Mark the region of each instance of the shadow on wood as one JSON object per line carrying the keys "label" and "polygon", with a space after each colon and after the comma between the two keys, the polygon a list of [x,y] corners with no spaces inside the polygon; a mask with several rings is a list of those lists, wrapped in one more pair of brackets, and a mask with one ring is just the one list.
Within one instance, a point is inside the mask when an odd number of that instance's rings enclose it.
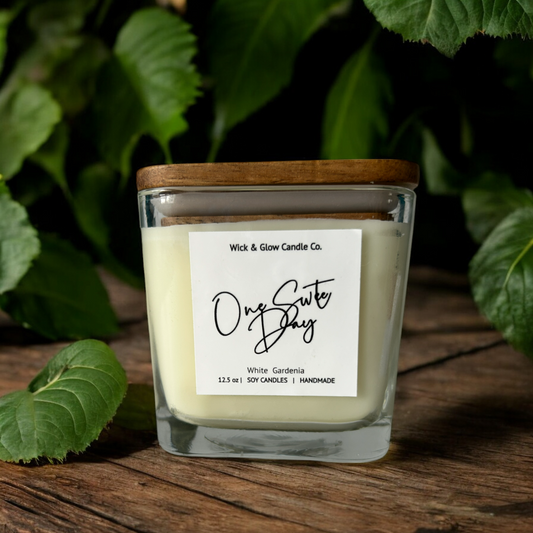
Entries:
{"label": "shadow on wood", "polygon": [[473,397],[456,405],[442,407],[437,417],[434,408],[424,413],[424,419],[414,419],[411,427],[405,421],[401,437],[397,436],[393,453],[396,460],[411,460],[428,456],[433,457],[450,458],[480,462],[480,453],[486,455],[488,460],[495,453],[498,457],[517,441],[519,436],[530,434],[533,428],[533,413],[524,408],[520,395],[501,395],[496,392]]}

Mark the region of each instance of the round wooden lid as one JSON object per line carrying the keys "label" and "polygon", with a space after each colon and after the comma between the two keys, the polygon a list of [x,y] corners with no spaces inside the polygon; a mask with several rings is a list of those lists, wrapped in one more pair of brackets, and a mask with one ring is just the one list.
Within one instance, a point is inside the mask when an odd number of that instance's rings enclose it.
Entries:
{"label": "round wooden lid", "polygon": [[399,160],[375,159],[348,160],[316,160],[261,162],[209,163],[160,165],[142,168],[137,173],[137,187],[139,191],[153,188],[184,187],[279,185],[344,185],[361,184],[394,185],[413,189],[419,184],[419,167],[415,163]]}

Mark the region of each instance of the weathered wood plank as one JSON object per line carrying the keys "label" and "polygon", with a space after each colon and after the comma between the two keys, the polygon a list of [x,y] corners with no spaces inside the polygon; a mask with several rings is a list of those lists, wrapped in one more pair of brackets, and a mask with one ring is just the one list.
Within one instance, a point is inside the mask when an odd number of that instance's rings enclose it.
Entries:
{"label": "weathered wood plank", "polygon": [[[8,496],[12,502],[15,490],[25,491],[25,498],[15,505],[19,512],[12,508],[8,517],[27,514],[28,508],[32,508],[40,523],[50,531],[63,531],[57,525],[63,526],[69,520],[79,524],[82,530],[91,531],[93,518],[102,523],[104,531],[107,526],[114,531],[219,531],[223,532],[240,531],[287,531],[287,521],[270,515],[264,515],[253,507],[249,508],[220,494],[211,494],[182,487],[178,470],[171,468],[171,475],[151,474],[128,465],[104,460],[101,455],[87,454],[81,459],[74,458],[65,465],[48,465],[40,467],[36,476],[33,468],[6,465],[5,469],[10,475],[9,481],[3,481],[2,485],[12,489]],[[289,520],[293,531],[304,532],[313,530]],[[155,449],[157,455],[163,453]],[[1,491],[5,500],[5,491]],[[85,528],[83,524],[91,525]]]}
{"label": "weathered wood plank", "polygon": [[424,366],[443,362],[450,359],[490,348],[503,343],[500,332],[488,330],[486,331],[478,331],[446,333],[420,333],[416,335],[404,335],[402,341],[399,362],[399,370],[400,374],[416,370]]}

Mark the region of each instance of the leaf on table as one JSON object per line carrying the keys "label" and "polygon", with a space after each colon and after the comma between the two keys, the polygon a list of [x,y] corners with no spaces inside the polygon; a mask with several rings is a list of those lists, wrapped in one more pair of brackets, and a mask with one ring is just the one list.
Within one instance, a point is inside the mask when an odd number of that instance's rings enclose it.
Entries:
{"label": "leaf on table", "polygon": [[485,176],[464,191],[462,195],[462,201],[467,227],[474,240],[478,243],[482,243],[494,228],[508,215],[520,207],[533,207],[533,193],[529,189],[517,188],[509,177],[490,174]]}
{"label": "leaf on table", "polygon": [[42,250],[39,256],[15,289],[2,295],[0,306],[16,321],[50,339],[75,338],[110,335],[116,332],[118,328],[117,320],[106,291],[90,259],[87,255],[73,248],[69,242],[47,235],[41,235]]}
{"label": "leaf on table", "polygon": [[388,111],[392,98],[391,85],[384,67],[372,53],[370,43],[351,57],[344,66],[331,89],[327,99],[323,128],[322,157],[332,159],[355,158],[367,158],[375,156],[379,146],[388,135]]}
{"label": "leaf on table", "polygon": [[517,34],[527,38],[533,37],[533,3],[517,0],[364,0],[367,7],[384,27],[402,35],[405,40],[429,42],[445,55],[452,57],[467,39],[479,33],[494,37],[506,37]]}
{"label": "leaf on table", "polygon": [[20,280],[26,273],[30,267],[33,260],[38,256],[40,249],[40,244],[37,232],[29,221],[26,209],[16,201],[12,200],[5,182],[0,179],[0,294],[14,289]]}
{"label": "leaf on table", "polygon": [[170,162],[168,144],[171,138],[186,130],[187,124],[183,115],[198,95],[199,77],[191,58],[196,54],[196,42],[188,24],[178,17],[158,8],[147,8],[135,12],[120,31],[114,49],[114,57],[102,69],[97,82],[91,125],[101,151],[108,163],[125,175],[129,175],[129,158],[136,143],[141,134],[149,134],[158,141]]}
{"label": "leaf on table", "polygon": [[127,393],[114,418],[113,423],[127,429],[146,431],[156,431],[155,401],[153,386],[144,384],[129,384]]}
{"label": "leaf on table", "polygon": [[55,125],[61,120],[61,109],[47,90],[36,84],[23,84],[12,92],[4,90],[0,96],[0,144],[0,172],[6,179],[11,177],[19,171],[25,158],[37,150],[50,137]]}
{"label": "leaf on table", "polygon": [[127,384],[125,372],[111,349],[102,342],[94,340],[83,340],[70,345],[59,352],[32,381],[26,390],[17,391],[0,398],[0,460],[25,463],[41,459],[63,461],[69,452],[79,453],[85,450],[99,435],[104,428],[112,419],[126,392]]}
{"label": "leaf on table", "polygon": [[516,210],[509,215],[493,230],[474,257],[470,265],[470,276],[474,298],[481,311],[516,349],[533,358],[533,299],[529,297],[533,290],[533,207],[525,207]]}
{"label": "leaf on table", "polygon": [[215,79],[215,122],[213,134],[216,145],[233,126],[245,119],[275,96],[290,82],[294,62],[298,52],[303,44],[334,10],[347,4],[341,0],[242,0],[238,2],[231,0],[219,0],[214,4],[211,16],[210,41],[210,56],[212,72]]}

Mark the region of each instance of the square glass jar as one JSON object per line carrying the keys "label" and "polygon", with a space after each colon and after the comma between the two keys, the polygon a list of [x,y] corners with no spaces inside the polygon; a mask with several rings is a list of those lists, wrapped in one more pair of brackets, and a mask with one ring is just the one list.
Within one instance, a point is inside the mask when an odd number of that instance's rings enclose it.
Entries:
{"label": "square glass jar", "polygon": [[326,160],[255,163],[223,163],[171,165],[142,168],[137,175],[138,195],[159,442],[167,452],[187,456],[361,462],[382,458],[389,448],[399,349],[415,207],[414,189],[420,177],[417,164],[394,160]]}

